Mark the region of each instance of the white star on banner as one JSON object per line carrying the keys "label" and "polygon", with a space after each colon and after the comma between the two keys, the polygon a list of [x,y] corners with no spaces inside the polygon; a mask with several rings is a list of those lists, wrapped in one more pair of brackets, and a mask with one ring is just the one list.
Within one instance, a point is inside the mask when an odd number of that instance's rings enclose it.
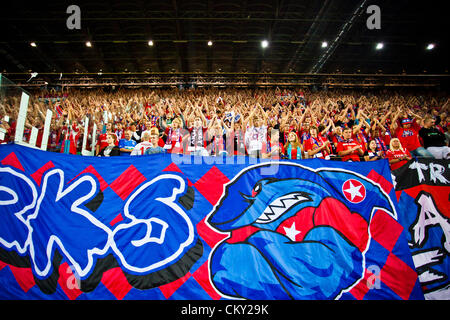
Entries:
{"label": "white star on banner", "polygon": [[362,185],[356,186],[353,185],[351,181],[349,181],[350,188],[346,189],[343,190],[351,195],[351,201],[353,201],[355,197],[356,196],[363,197],[363,196],[360,191]]}
{"label": "white star on banner", "polygon": [[292,241],[296,241],[296,235],[300,234],[302,232],[297,230],[296,230],[295,226],[295,222],[294,221],[290,228],[284,227],[283,227],[287,237],[289,237]]}

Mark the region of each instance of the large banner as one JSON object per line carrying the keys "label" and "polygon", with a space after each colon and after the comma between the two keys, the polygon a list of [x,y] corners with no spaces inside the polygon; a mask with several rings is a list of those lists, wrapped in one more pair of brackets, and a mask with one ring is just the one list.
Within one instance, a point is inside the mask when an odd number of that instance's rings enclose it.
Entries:
{"label": "large banner", "polygon": [[310,160],[270,162],[244,157],[216,158],[161,154],[135,157],[100,158],[51,153],[14,145],[1,145],[0,153],[0,299],[322,299],[424,299],[407,240],[408,232],[398,222],[399,213],[387,160],[364,163],[347,163],[314,159]]}
{"label": "large banner", "polygon": [[412,161],[393,172],[396,186],[395,187],[399,205],[399,221],[407,231],[408,242],[424,293],[426,299],[450,300],[450,260],[449,256],[450,250],[450,160],[432,160],[422,159],[417,161]]}

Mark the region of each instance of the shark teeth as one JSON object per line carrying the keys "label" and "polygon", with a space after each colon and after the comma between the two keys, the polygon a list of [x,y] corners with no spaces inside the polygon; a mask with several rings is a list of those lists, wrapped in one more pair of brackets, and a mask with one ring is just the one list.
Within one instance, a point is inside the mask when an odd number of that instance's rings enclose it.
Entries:
{"label": "shark teeth", "polygon": [[309,201],[312,199],[308,197],[303,193],[299,192],[295,192],[283,196],[276,199],[268,205],[262,214],[258,218],[255,222],[258,223],[269,223],[277,219],[287,211],[295,205],[305,201]]}

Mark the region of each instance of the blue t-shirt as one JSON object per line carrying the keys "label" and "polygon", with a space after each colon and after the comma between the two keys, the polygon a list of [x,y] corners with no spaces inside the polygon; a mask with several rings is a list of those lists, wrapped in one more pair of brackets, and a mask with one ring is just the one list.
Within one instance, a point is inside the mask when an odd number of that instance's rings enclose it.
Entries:
{"label": "blue t-shirt", "polygon": [[120,156],[130,156],[130,154],[134,147],[138,143],[134,140],[132,140],[120,139],[118,145],[120,149],[124,148],[125,149],[129,149],[130,151],[131,152],[121,152]]}

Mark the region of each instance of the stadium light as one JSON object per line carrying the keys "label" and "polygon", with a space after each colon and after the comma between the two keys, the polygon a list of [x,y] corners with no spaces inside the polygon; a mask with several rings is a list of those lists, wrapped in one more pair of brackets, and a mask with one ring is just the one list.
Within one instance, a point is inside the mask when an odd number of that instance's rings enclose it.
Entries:
{"label": "stadium light", "polygon": [[214,43],[210,40],[211,41],[208,41],[207,45],[210,46],[214,45],[212,44]]}
{"label": "stadium light", "polygon": [[154,44],[152,40],[149,40],[148,43],[149,46],[153,46]]}
{"label": "stadium light", "polygon": [[381,50],[384,46],[384,44],[380,42],[380,43],[377,44],[376,47],[377,50]]}
{"label": "stadium light", "polygon": [[321,46],[322,48],[326,48],[328,45],[329,44],[325,41],[323,41]]}
{"label": "stadium light", "polygon": [[262,48],[267,48],[269,44],[267,40],[263,40],[261,43]]}
{"label": "stadium light", "polygon": [[429,43],[431,44],[428,44],[426,48],[427,50],[431,50],[434,49],[435,45],[433,43]]}
{"label": "stadium light", "polygon": [[37,46],[35,42],[31,42],[30,45],[30,46],[35,47]]}
{"label": "stadium light", "polygon": [[92,45],[90,41],[88,41],[84,44],[88,47],[92,47]]}

